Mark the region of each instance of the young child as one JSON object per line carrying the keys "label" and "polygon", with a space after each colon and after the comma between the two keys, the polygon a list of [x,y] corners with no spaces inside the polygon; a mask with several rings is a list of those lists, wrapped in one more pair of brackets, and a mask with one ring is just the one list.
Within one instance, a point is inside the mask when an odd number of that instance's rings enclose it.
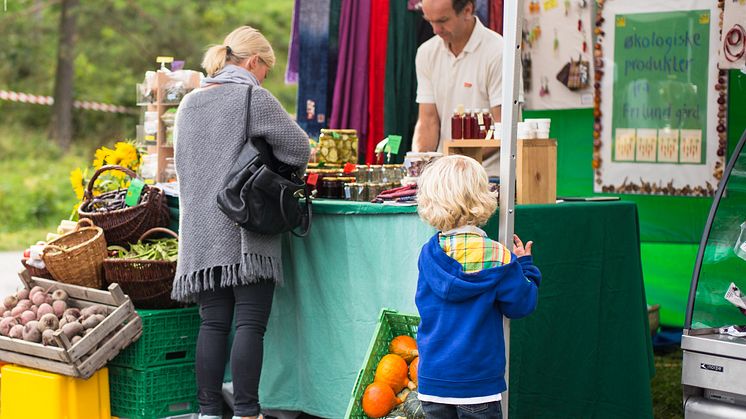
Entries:
{"label": "young child", "polygon": [[484,225],[497,207],[496,194],[490,191],[486,172],[480,164],[468,157],[455,155],[441,158],[427,166],[419,179],[417,200],[419,216],[440,231],[422,247],[418,263],[419,275],[415,301],[421,317],[417,339],[420,358],[418,375],[419,395],[427,418],[502,418],[501,393],[506,390],[503,315],[509,318],[522,318],[535,310],[541,274],[533,264],[531,253],[532,242],[523,244],[517,235],[513,237],[515,245],[512,253],[501,243],[491,240],[478,226]]}

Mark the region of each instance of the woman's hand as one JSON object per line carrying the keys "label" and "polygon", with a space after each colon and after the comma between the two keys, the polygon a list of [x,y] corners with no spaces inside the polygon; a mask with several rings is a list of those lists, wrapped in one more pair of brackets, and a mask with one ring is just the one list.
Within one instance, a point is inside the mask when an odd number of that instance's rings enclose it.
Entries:
{"label": "woman's hand", "polygon": [[531,256],[531,252],[533,241],[528,241],[525,246],[521,240],[518,235],[514,234],[513,239],[514,244],[513,253],[518,257],[527,256]]}

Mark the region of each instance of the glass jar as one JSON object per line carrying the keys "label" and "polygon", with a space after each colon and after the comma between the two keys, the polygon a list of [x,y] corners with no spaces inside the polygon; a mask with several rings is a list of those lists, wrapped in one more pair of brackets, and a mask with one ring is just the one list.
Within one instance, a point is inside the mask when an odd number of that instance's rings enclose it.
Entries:
{"label": "glass jar", "polygon": [[142,163],[139,168],[139,175],[145,184],[154,184],[156,180],[157,170],[158,154],[144,154],[142,157]]}
{"label": "glass jar", "polygon": [[349,183],[345,183],[345,198],[346,200],[362,202],[368,200],[368,189],[366,184],[354,182]]}
{"label": "glass jar", "polygon": [[166,183],[177,182],[177,176],[173,157],[164,159],[166,163],[163,172],[163,182]]}
{"label": "glass jar", "polygon": [[400,183],[404,175],[403,165],[395,164],[388,164],[383,166],[383,181],[393,183]]}
{"label": "glass jar", "polygon": [[358,144],[357,131],[353,129],[322,129],[319,136],[318,147],[316,158],[318,162],[342,164],[345,163],[356,163],[358,158]]}
{"label": "glass jar", "polygon": [[370,181],[369,176],[369,169],[367,165],[356,165],[356,169],[354,173],[355,174],[356,182],[359,183],[365,183]]}
{"label": "glass jar", "polygon": [[383,181],[384,174],[382,165],[370,165],[368,172],[368,179],[370,183],[379,183]]}

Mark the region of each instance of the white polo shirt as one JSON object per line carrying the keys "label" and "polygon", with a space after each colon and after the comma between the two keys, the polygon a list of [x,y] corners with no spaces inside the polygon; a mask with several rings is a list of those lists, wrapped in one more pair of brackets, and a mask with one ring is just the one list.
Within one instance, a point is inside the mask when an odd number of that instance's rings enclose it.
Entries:
{"label": "white polo shirt", "polygon": [[[475,17],[475,27],[462,52],[457,57],[450,51],[446,42],[437,35],[422,44],[418,49],[416,56],[416,69],[418,85],[416,102],[423,104],[435,104],[440,120],[440,136],[437,151],[442,152],[444,140],[451,138],[451,118],[456,107],[462,103],[466,109],[488,109],[502,104],[502,70],[503,40],[502,36],[487,28]],[[494,163],[499,164],[499,152],[484,162],[485,168],[489,167],[488,174],[498,176]]]}

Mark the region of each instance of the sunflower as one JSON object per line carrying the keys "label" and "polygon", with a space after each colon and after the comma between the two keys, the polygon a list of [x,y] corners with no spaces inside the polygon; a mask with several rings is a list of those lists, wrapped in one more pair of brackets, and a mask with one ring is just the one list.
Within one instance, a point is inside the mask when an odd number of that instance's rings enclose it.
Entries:
{"label": "sunflower", "polygon": [[129,168],[135,170],[139,164],[139,157],[137,149],[134,145],[128,142],[117,142],[115,145],[115,149],[114,154],[119,161],[119,164]]}
{"label": "sunflower", "polygon": [[93,161],[93,167],[97,170],[104,165],[107,164],[107,158],[115,151],[105,147],[101,147],[95,151],[95,157]]}
{"label": "sunflower", "polygon": [[85,184],[83,179],[84,175],[80,168],[77,168],[70,173],[70,182],[78,200],[82,200],[84,193]]}

